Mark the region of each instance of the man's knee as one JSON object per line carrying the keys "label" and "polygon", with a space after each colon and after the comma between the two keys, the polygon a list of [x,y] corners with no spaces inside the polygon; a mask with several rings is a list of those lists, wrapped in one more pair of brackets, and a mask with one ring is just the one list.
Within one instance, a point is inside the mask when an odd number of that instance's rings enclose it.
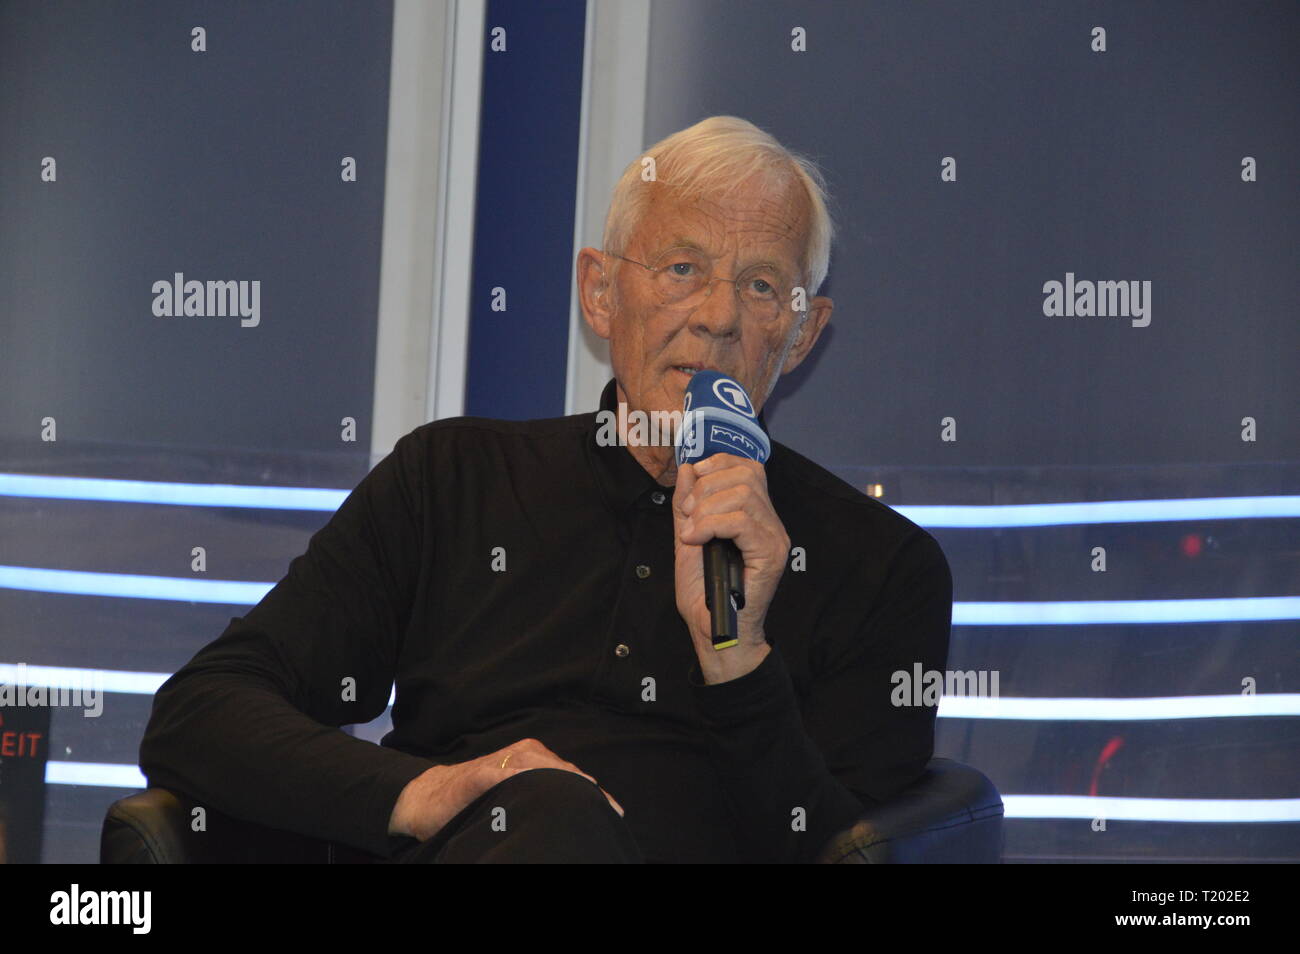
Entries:
{"label": "man's knee", "polygon": [[618,816],[599,787],[578,773],[556,768],[540,768],[520,772],[499,783],[488,791],[489,803],[525,817],[536,815],[553,818],[559,815],[567,818],[575,815]]}
{"label": "man's knee", "polygon": [[599,787],[581,775],[562,769],[545,768],[519,772],[488,790],[475,817],[439,860],[448,861],[639,862],[644,860],[632,834]]}

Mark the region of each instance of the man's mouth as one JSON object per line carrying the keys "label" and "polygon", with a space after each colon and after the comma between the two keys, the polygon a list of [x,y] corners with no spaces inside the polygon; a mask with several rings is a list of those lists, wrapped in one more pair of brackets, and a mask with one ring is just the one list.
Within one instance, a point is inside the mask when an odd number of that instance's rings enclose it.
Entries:
{"label": "man's mouth", "polygon": [[701,364],[687,364],[685,365],[677,365],[673,366],[673,370],[681,372],[689,376],[692,376],[702,370],[717,370]]}

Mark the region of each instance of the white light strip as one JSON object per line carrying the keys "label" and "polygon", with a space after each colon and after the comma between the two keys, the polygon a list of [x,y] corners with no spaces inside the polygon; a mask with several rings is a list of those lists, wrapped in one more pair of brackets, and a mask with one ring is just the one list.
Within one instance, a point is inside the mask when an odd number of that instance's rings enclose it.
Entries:
{"label": "white light strip", "polygon": [[[1117,601],[999,602],[954,602],[952,612],[953,625],[1056,625],[1148,623],[1198,623],[1300,619],[1300,596],[1239,598]],[[0,565],[0,587],[42,592],[255,606],[275,584],[267,582],[209,580],[64,570]]]}
{"label": "white light strip", "polygon": [[1179,822],[1232,822],[1251,823],[1300,821],[1300,799],[1192,799],[1025,795],[1003,795],[1005,818],[1046,819],[1092,819]]}
{"label": "white light strip", "polygon": [[[27,687],[66,688],[93,686],[97,691],[127,694],[154,695],[171,674],[163,673],[119,671],[84,668],[42,666],[22,663],[0,663],[0,684],[11,685],[20,684]],[[396,701],[396,685],[391,688],[387,705],[391,707]]]}
{"label": "white light strip", "polygon": [[945,718],[1021,720],[1026,721],[1150,721],[1210,718],[1300,716],[1300,694],[1286,693],[1251,695],[1203,695],[1145,698],[1083,698],[969,697],[944,695],[940,698],[938,716]]}
{"label": "white light strip", "polygon": [[70,689],[92,687],[97,691],[127,694],[154,695],[170,675],[163,673],[139,672],[18,664],[0,663],[0,684],[59,689],[63,688]]}
{"label": "white light strip", "polygon": [[[1029,697],[983,697],[941,696],[938,714],[939,718],[996,719],[1027,721],[1153,721],[1212,718],[1300,716],[1300,694],[1268,693],[1252,695],[1201,695],[1145,698]],[[100,691],[128,694],[153,695],[171,674],[28,665],[0,663],[0,684],[72,688],[94,684]],[[388,703],[390,707],[396,702],[396,686],[391,687]]]}
{"label": "white light strip", "polygon": [[1114,601],[978,602],[953,602],[952,623],[956,625],[1088,625],[1146,623],[1194,623],[1300,619],[1300,596],[1268,597]]}
{"label": "white light strip", "polygon": [[184,506],[253,508],[334,512],[350,492],[334,489],[186,483],[13,474],[0,474],[0,496],[68,499]]}
{"label": "white light strip", "polygon": [[[1177,499],[1010,505],[917,505],[893,507],[898,513],[926,528],[1007,528],[1062,525],[1243,519],[1274,519],[1300,517],[1300,496],[1260,496],[1252,497]],[[231,507],[335,512],[350,491],[339,489],[184,483],[3,473],[0,477],[0,496],[69,499],[185,506]]]}
{"label": "white light strip", "polygon": [[[1224,822],[1255,823],[1300,821],[1300,799],[1188,799],[1021,795],[1002,795],[1006,818],[1030,819],[1092,819],[1181,822]],[[45,780],[47,784],[85,785],[129,789],[145,789],[147,781],[136,765],[104,763],[52,761],[47,763]]]}
{"label": "white light strip", "polygon": [[31,591],[143,599],[153,599],[236,605],[256,605],[274,585],[269,583],[219,580],[201,580],[182,578],[51,569],[0,565],[0,587]]}
{"label": "white light strip", "polygon": [[1239,519],[1266,519],[1300,517],[1300,496],[1256,496],[1249,497],[1166,499],[1011,505],[919,505],[894,507],[898,513],[926,528],[1005,528],[1084,524],[1134,523]]}
{"label": "white light strip", "polygon": [[85,785],[132,789],[146,789],[147,781],[137,765],[87,762],[49,761],[46,765],[45,782],[49,784]]}

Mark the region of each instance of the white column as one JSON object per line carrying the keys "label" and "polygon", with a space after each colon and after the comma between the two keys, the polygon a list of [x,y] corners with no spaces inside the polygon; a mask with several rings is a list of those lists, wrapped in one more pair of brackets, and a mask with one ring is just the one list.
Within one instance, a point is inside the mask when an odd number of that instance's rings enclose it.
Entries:
{"label": "white column", "polygon": [[376,367],[370,452],[372,466],[385,456],[400,437],[426,421],[463,414],[466,368],[485,0],[395,0],[394,11]]}
{"label": "white column", "polygon": [[596,409],[601,390],[612,374],[607,343],[590,332],[582,316],[577,297],[576,256],[581,247],[601,247],[604,222],[612,189],[626,165],[635,159],[644,145],[650,0],[621,0],[611,3],[589,0],[587,10],[574,237],[565,414],[576,414]]}

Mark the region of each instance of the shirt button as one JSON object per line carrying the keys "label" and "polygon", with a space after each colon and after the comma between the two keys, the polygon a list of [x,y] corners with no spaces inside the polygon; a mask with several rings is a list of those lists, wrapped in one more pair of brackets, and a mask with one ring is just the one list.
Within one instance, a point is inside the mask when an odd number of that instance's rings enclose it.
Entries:
{"label": "shirt button", "polygon": [[642,564],[636,566],[635,571],[638,578],[645,579],[651,575],[651,570],[649,566]]}
{"label": "shirt button", "polygon": [[660,491],[654,491],[651,496],[652,501],[657,505],[662,505],[666,499],[666,497],[664,493]]}
{"label": "shirt button", "polygon": [[616,645],[615,652],[616,656],[620,657],[620,658],[628,656],[630,652],[630,648],[625,644],[620,644]]}

